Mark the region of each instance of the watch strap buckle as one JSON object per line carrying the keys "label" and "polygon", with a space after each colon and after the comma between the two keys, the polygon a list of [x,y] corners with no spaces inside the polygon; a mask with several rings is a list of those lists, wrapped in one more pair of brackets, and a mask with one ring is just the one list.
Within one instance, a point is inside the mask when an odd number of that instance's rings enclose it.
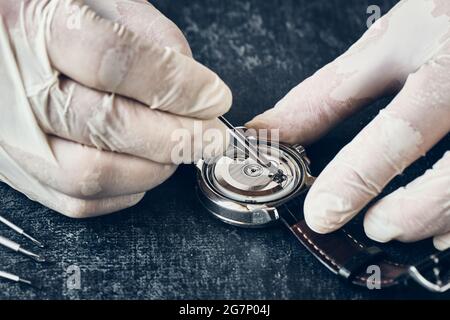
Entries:
{"label": "watch strap buckle", "polygon": [[[408,269],[408,273],[411,278],[417,283],[421,286],[428,290],[432,292],[442,293],[450,290],[450,281],[446,283],[441,279],[441,276],[444,271],[448,272],[448,268],[450,267],[450,249],[431,255],[417,265],[410,266]],[[434,281],[428,279],[426,274],[430,273],[431,272],[435,279]]]}

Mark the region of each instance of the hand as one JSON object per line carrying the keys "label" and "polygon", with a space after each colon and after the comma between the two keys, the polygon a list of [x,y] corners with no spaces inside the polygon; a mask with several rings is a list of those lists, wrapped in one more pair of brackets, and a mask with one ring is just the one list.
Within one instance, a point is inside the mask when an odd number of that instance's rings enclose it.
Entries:
{"label": "hand", "polygon": [[145,1],[115,0],[21,0],[17,1],[2,1],[0,5],[0,145],[0,179],[29,197],[55,210],[72,217],[88,217],[112,212],[134,205],[142,199],[146,191],[156,186],[169,177],[177,168],[170,152],[179,142],[171,139],[171,134],[179,128],[194,134],[194,128],[201,119],[202,129],[216,128],[225,131],[214,118],[228,110],[231,104],[231,94],[227,86],[212,72],[192,59],[188,43],[175,25]]}
{"label": "hand", "polygon": [[[339,229],[365,207],[392,179],[425,153],[450,131],[450,3],[446,0],[404,0],[379,21],[353,46],[344,54],[296,87],[272,109],[252,120],[247,126],[255,128],[280,128],[280,139],[289,143],[309,143],[317,139],[340,121],[348,117],[367,102],[380,96],[401,88],[395,99],[335,157],[318,178],[307,196],[304,209],[307,223],[315,232],[326,233]],[[407,242],[433,237],[436,248],[443,249],[450,247],[450,151],[442,159],[423,175],[405,187],[397,190],[379,201],[369,209],[365,217],[364,226],[367,235],[376,241],[387,242],[394,239]]]}

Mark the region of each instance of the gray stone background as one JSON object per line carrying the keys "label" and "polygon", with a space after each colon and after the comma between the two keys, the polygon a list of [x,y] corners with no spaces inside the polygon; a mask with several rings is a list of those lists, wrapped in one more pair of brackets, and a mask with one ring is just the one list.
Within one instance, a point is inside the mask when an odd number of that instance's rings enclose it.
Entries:
{"label": "gray stone background", "polygon": [[[137,207],[106,217],[82,221],[70,220],[29,200],[5,185],[0,184],[0,212],[45,241],[50,247],[45,253],[55,262],[49,265],[37,265],[27,259],[0,248],[0,269],[39,279],[44,285],[43,290],[34,290],[0,280],[0,299],[354,299],[449,298],[449,295],[440,296],[428,294],[415,288],[372,292],[352,287],[333,276],[296,242],[289,232],[281,227],[262,230],[246,230],[225,225],[211,217],[198,203],[195,194],[195,169],[191,166],[184,166],[165,184],[149,193]],[[173,0],[167,1],[157,0],[155,5],[178,24],[189,40],[196,58],[220,74],[234,92],[234,107],[227,117],[236,124],[241,124],[274,104],[292,87],[343,52],[365,31],[368,4],[379,4],[385,14],[397,1],[335,0]],[[308,149],[317,174],[335,154],[390,101],[386,97],[341,125]],[[388,186],[385,193],[392,191],[422,173],[450,148],[450,141],[448,137]],[[433,250],[429,240],[414,244],[393,243],[381,246],[400,262],[416,261]],[[73,264],[81,268],[81,290],[72,290],[67,287],[67,268]],[[7,229],[0,225],[0,234],[27,244]],[[359,219],[351,223],[353,231],[363,237]]]}

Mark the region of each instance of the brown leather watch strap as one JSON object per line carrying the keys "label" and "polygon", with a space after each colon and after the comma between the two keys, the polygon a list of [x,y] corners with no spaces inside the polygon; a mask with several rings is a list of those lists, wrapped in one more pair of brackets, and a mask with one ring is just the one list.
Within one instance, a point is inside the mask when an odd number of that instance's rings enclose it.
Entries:
{"label": "brown leather watch strap", "polygon": [[[309,228],[303,220],[289,227],[302,244],[333,272],[340,275],[355,284],[361,286],[367,286],[369,281],[371,285],[386,288],[400,283],[408,273],[408,266],[401,265],[391,261],[384,259],[381,250],[366,246],[357,240],[343,229],[326,235],[316,233]],[[374,274],[372,269],[369,273],[367,269],[371,265],[378,266],[380,271],[380,277],[370,277]]]}
{"label": "brown leather watch strap", "polygon": [[[387,288],[401,283],[407,278],[409,266],[400,264],[387,260],[382,251],[376,247],[369,247],[362,243],[356,239],[346,231],[342,229],[329,234],[319,234],[313,231],[309,228],[304,220],[298,222],[286,206],[285,208],[288,212],[280,215],[283,221],[305,247],[321,262],[334,273],[341,276],[356,285],[367,287],[369,286],[381,288]],[[368,269],[369,266],[378,266],[379,276],[375,276],[373,268]]]}

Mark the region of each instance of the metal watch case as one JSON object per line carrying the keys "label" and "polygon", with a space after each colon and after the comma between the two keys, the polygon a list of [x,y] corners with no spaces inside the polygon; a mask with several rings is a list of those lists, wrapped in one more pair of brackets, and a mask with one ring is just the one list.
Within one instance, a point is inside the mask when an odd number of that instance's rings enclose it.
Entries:
{"label": "metal watch case", "polygon": [[246,136],[249,142],[257,145],[259,150],[285,174],[287,179],[280,183],[273,181],[268,170],[246,154],[242,147],[231,143],[225,153],[208,161],[200,160],[197,164],[198,195],[203,205],[218,218],[226,223],[243,227],[265,227],[278,220],[279,216],[277,208],[309,189],[315,179],[310,172],[310,162],[303,147],[299,145],[290,146],[282,144],[274,144],[269,141],[262,140],[250,135],[246,128],[240,128]]}

